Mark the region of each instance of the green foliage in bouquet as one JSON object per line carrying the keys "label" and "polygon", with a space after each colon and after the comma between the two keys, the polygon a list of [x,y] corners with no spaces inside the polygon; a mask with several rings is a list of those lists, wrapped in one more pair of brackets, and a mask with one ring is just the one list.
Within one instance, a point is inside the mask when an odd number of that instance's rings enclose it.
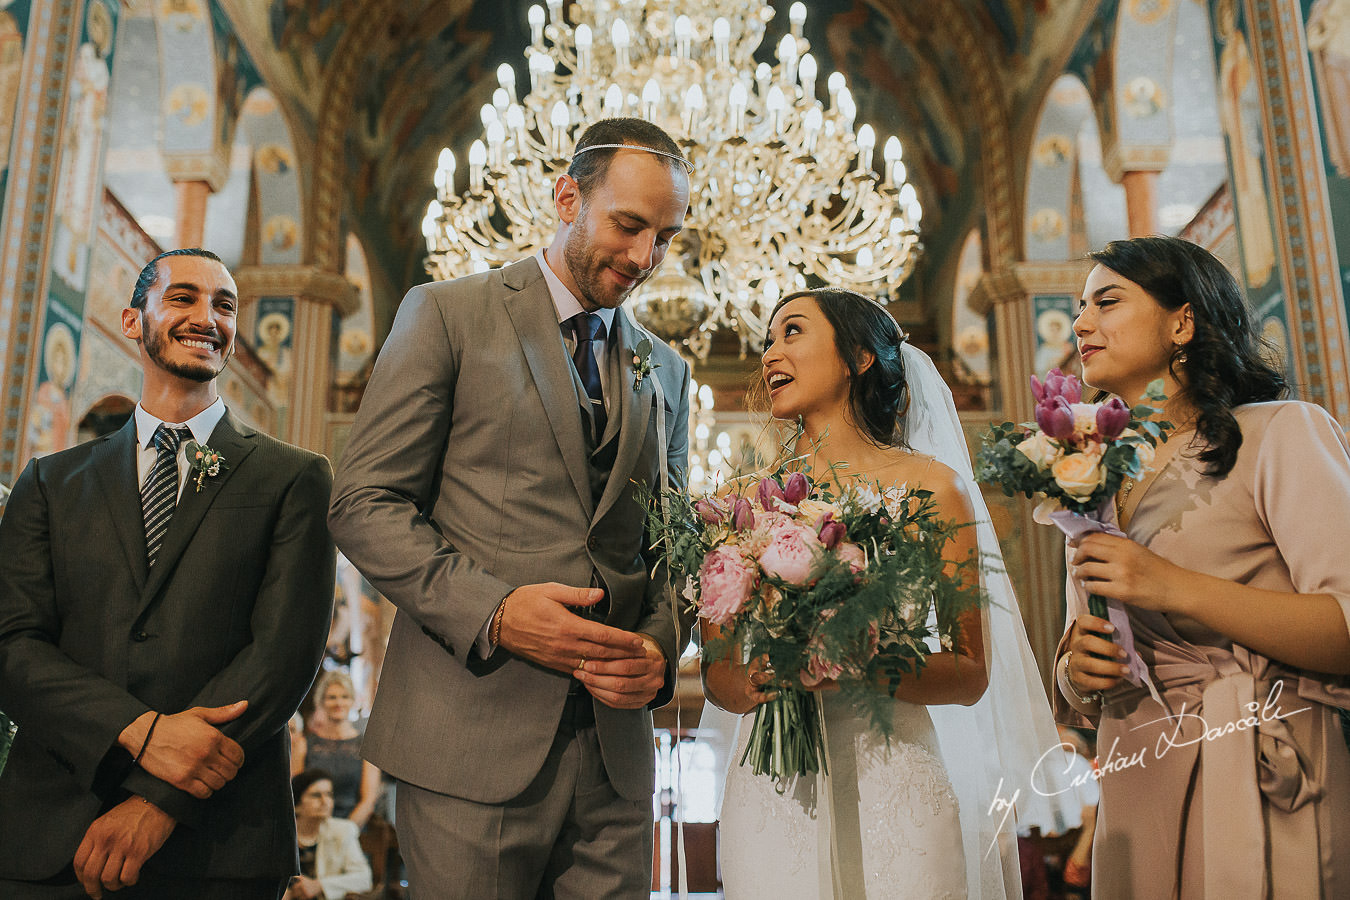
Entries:
{"label": "green foliage in bouquet", "polygon": [[669,568],[672,583],[699,616],[721,626],[722,636],[701,648],[705,664],[739,654],[742,661],[766,657],[779,698],[759,707],[743,762],[775,778],[820,771],[824,765],[819,707],[807,688],[833,678],[845,700],[882,736],[890,737],[892,696],[904,677],[919,673],[931,651],[926,641],[934,637],[947,649],[958,639],[960,615],[981,608],[980,561],[975,554],[950,569],[941,553],[963,525],[941,519],[931,491],[886,489],[845,475],[835,466],[814,482],[797,459],[789,459],[765,478],[734,481],[740,489],[698,499],[669,491],[661,503],[645,495],[650,537]]}

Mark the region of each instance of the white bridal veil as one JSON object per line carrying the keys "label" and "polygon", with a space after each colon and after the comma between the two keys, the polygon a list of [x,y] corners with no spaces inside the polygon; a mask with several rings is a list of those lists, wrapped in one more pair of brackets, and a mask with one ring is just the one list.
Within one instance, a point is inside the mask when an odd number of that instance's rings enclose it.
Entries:
{"label": "white bridal veil", "polygon": [[[983,615],[990,684],[982,699],[972,706],[928,706],[938,737],[945,767],[958,798],[970,899],[1021,898],[1021,889],[1015,821],[1065,829],[1079,825],[1081,812],[1064,791],[1067,762],[1059,753],[1059,740],[993,526],[976,482],[952,394],[929,357],[906,342],[901,349],[911,401],[905,419],[905,440],[914,450],[933,456],[957,472],[965,482],[976,516],[977,545],[984,561],[984,585],[990,601]],[[725,760],[735,753],[740,718],[705,703],[698,734]],[[720,814],[721,782],[717,802]]]}

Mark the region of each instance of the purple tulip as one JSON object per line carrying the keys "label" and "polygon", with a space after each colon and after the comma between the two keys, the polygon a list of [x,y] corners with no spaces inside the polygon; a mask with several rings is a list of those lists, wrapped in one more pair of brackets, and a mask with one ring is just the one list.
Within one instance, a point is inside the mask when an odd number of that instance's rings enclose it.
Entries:
{"label": "purple tulip", "polygon": [[846,529],[843,524],[827,516],[822,518],[818,531],[818,536],[820,541],[826,549],[833,549],[846,537]]}
{"label": "purple tulip", "polygon": [[784,499],[784,491],[776,479],[772,477],[766,477],[758,484],[758,496],[760,507],[767,511],[775,509],[774,499]]}
{"label": "purple tulip", "polygon": [[1096,415],[1096,424],[1099,435],[1106,440],[1113,440],[1118,437],[1127,425],[1131,417],[1130,409],[1121,399],[1114,397],[1099,408]]}
{"label": "purple tulip", "polygon": [[809,495],[811,487],[810,479],[803,473],[797,472],[790,475],[784,486],[784,499],[791,504],[798,504]]}
{"label": "purple tulip", "polygon": [[1035,412],[1035,418],[1038,425],[1048,437],[1059,439],[1067,439],[1072,437],[1074,433],[1074,417],[1068,403],[1063,397],[1052,397],[1037,405]]}
{"label": "purple tulip", "polygon": [[1059,368],[1053,368],[1046,376],[1043,382],[1034,375],[1031,377],[1033,395],[1039,405],[1059,397],[1071,404],[1080,402],[1082,395],[1081,382],[1073,375],[1063,373]]}
{"label": "purple tulip", "polygon": [[736,498],[734,505],[732,515],[733,528],[737,531],[745,531],[755,527],[755,519],[751,504],[743,498]]}
{"label": "purple tulip", "polygon": [[1046,388],[1044,383],[1033,373],[1030,378],[1032,391],[1035,401],[1039,404],[1046,399]]}
{"label": "purple tulip", "polygon": [[693,504],[695,510],[703,522],[710,525],[720,524],[726,520],[729,511],[724,504],[713,498],[701,498]]}

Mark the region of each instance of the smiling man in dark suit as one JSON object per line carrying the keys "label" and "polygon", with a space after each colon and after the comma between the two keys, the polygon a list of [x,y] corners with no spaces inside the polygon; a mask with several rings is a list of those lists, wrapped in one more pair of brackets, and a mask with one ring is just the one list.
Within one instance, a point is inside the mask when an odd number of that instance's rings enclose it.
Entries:
{"label": "smiling man in dark suit", "polygon": [[332,476],[325,458],[259,434],[231,417],[218,394],[216,379],[233,352],[238,301],[234,280],[214,253],[195,249],[171,251],[146,264],[121,323],[124,336],[137,342],[145,381],[133,418],[115,434],[30,462],[16,483],[0,524],[0,705],[19,727],[0,785],[0,896],[14,900],[99,896],[236,900],[278,897],[297,866],[286,726],[312,680],[322,653],[332,601],[335,553],[323,519]]}

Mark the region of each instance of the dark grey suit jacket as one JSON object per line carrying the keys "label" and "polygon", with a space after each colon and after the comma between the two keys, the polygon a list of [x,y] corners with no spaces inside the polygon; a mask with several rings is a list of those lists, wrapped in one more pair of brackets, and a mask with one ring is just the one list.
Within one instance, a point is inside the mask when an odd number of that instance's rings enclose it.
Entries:
{"label": "dark grey suit jacket", "polygon": [[[569,677],[500,651],[484,662],[473,643],[501,600],[517,586],[552,581],[587,588],[597,572],[609,596],[608,625],[653,635],[671,663],[659,704],[672,696],[675,662],[688,636],[688,621],[673,622],[662,569],[653,579],[636,485],[659,485],[659,429],[666,433],[672,485],[682,489],[687,453],[689,366],[657,339],[650,360],[660,366],[635,389],[631,360],[642,335],[621,311],[615,320],[619,346],[608,378],[609,435],[618,439],[613,471],[597,505],[591,494],[579,396],[584,392],[562,341],[556,313],[539,264],[532,258],[487,273],[415,287],[406,295],[374,370],[336,479],[330,522],[340,548],[398,610],[362,752],[382,770],[421,787],[478,802],[497,803],[521,793],[540,770],[557,730]],[[654,768],[650,712],[596,706],[598,735],[607,772],[616,791],[632,801],[651,796]],[[658,409],[655,385],[659,378],[665,399]]]}
{"label": "dark grey suit jacket", "polygon": [[[17,482],[0,524],[0,706],[20,727],[6,768],[0,776],[0,878],[43,879],[69,864],[90,822],[134,791],[160,806],[180,822],[167,842],[148,862],[145,871],[193,877],[281,877],[295,872],[296,857],[286,724],[312,682],[325,642],[333,598],[334,550],[323,518],[332,475],[326,459],[240,426],[226,413],[208,443],[223,456],[224,470],[202,484],[186,483],[153,571],[147,573],[137,474],[134,419],[114,434],[29,463]],[[217,706],[249,699],[247,712],[221,729],[241,744],[247,757],[236,777],[209,800],[197,800],[138,769],[115,741],[123,728],[148,709],[171,714],[193,706]]]}

